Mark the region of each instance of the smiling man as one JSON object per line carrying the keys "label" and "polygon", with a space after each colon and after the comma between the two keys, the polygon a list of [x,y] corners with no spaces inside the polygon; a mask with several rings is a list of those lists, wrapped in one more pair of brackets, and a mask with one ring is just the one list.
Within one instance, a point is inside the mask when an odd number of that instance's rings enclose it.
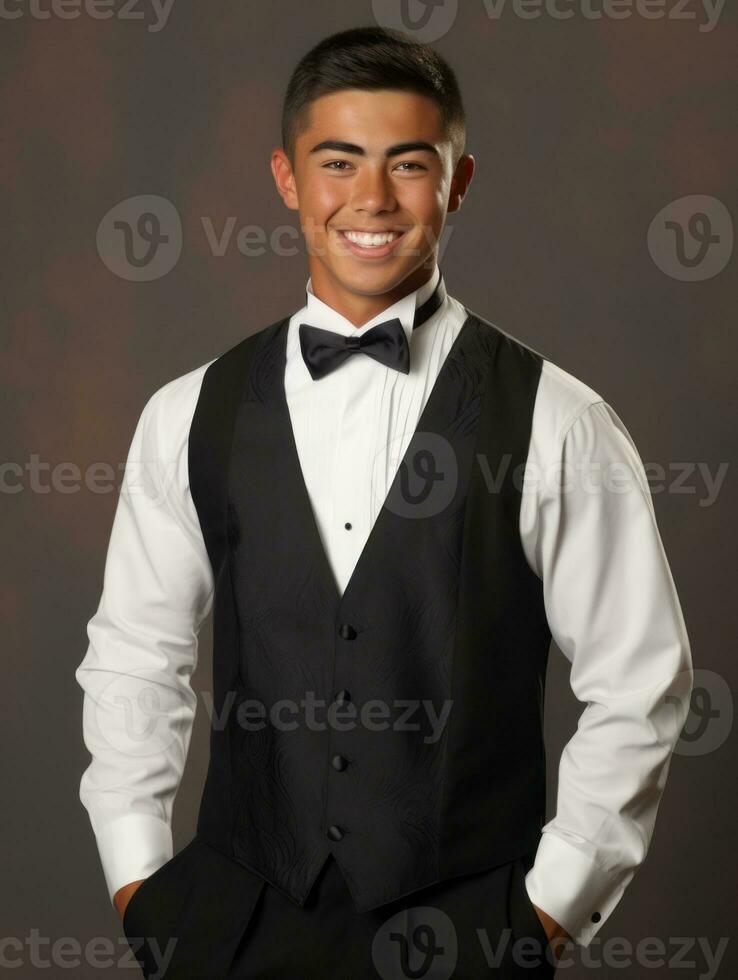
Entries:
{"label": "smiling man", "polygon": [[[136,426],[110,541],[100,606],[88,625],[90,646],[76,675],[85,692],[84,734],[92,758],[79,790],[91,817],[110,895],[147,976],[265,978],[552,976],[566,938],[586,948],[613,911],[646,855],[673,748],[687,713],[693,675],[689,643],[638,452],[618,415],[593,389],[451,297],[437,262],[446,215],[459,209],[473,179],[462,102],[454,72],[437,52],[396,32],[363,27],[329,37],[303,57],[290,79],[284,103],[281,140],[270,165],[285,206],[298,211],[310,262],[304,305],[268,326],[252,325],[242,342],[152,393]],[[172,857],[171,809],[185,764],[196,700],[190,685],[201,626],[212,608],[214,631],[211,757],[195,837]],[[571,690],[586,707],[559,763],[556,813],[547,823],[543,707],[551,637],[571,664]],[[485,254],[465,258],[489,278]],[[142,462],[145,476],[137,493],[132,484]]]}
{"label": "smiling man", "polygon": [[412,91],[372,88],[343,89],[303,102],[305,90],[298,77],[286,102],[283,129],[284,148],[273,151],[272,168],[279,191],[288,208],[298,209],[310,256],[311,281],[314,293],[358,327],[429,281],[447,213],[458,210],[473,176],[473,156],[463,153],[465,138],[463,114],[458,93],[450,90],[448,109],[427,95]]}

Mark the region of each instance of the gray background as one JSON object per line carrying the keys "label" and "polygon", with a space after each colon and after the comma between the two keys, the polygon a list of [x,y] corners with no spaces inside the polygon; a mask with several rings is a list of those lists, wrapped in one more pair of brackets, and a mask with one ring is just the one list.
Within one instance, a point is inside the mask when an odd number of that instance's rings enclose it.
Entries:
{"label": "gray background", "polygon": [[[78,799],[79,778],[89,759],[81,738],[81,694],[73,675],[87,648],[86,623],[96,609],[122,465],[141,409],[152,391],[301,305],[308,267],[301,237],[292,255],[243,255],[234,244],[238,228],[298,226],[297,213],[284,210],[268,169],[269,153],[279,141],[279,106],[290,70],[307,48],[329,32],[375,21],[371,3],[197,3],[177,0],[160,31],[150,4],[140,1],[142,19],[38,18],[22,3],[18,19],[1,19],[0,192],[3,208],[2,459],[25,466],[35,453],[47,465],[110,463],[117,471],[112,489],[38,492],[25,475],[3,498],[5,556],[0,601],[5,626],[4,663],[1,935],[26,940],[34,928],[50,941],[110,937],[124,959],[121,927],[108,900],[89,820]],[[725,8],[714,31],[701,31],[705,10],[693,1],[694,20],[587,18],[581,3],[559,2],[573,18],[489,16],[483,0],[468,0],[436,45],[457,70],[468,110],[469,149],[478,169],[461,212],[451,216],[441,261],[450,293],[596,389],[622,417],[646,463],[731,468],[713,504],[698,470],[653,495],[657,517],[686,618],[696,668],[716,672],[704,679],[714,712],[702,736],[674,758],[648,859],[596,940],[660,938],[674,958],[677,937],[688,937],[679,976],[706,974],[700,942],[715,946],[734,932],[735,758],[729,701],[718,704],[720,677],[735,688],[734,455],[736,256],[705,282],[685,282],[659,268],[646,241],[649,226],[662,207],[689,194],[714,196],[736,217],[737,7]],[[169,273],[149,282],[128,281],[107,268],[96,245],[97,226],[121,200],[151,193],[171,200],[182,218],[182,255]],[[568,687],[567,661],[553,649],[548,684],[549,816],[555,800],[557,759],[582,710]],[[175,849],[192,837],[207,760],[208,715],[200,696],[194,737],[174,817]],[[223,255],[212,253],[202,218],[219,232],[229,215],[236,218],[234,237]],[[195,689],[210,690],[210,623],[203,630]],[[597,977],[657,974],[631,959],[628,969],[601,965]],[[735,976],[736,956],[730,943],[718,975]],[[117,970],[84,964],[70,974],[88,978]],[[591,976],[575,951],[570,977]],[[707,702],[702,699],[686,725],[696,731]],[[15,976],[36,976],[29,958]],[[725,233],[712,251],[729,248]],[[57,966],[44,975],[71,975]]]}

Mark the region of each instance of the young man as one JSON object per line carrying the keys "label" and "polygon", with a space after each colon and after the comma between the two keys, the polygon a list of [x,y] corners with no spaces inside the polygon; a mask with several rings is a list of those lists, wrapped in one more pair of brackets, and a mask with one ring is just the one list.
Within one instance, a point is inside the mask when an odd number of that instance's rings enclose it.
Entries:
{"label": "young man", "polygon": [[[450,297],[438,266],[438,243],[448,213],[458,210],[471,182],[475,160],[465,152],[464,110],[454,73],[436,52],[395,32],[370,27],[332,35],[305,56],[290,79],[283,111],[283,146],[272,154],[273,179],[287,207],[298,211],[310,254],[305,305],[210,361],[154,392],[134,433],[110,542],[100,606],[88,625],[90,647],[76,675],[85,692],[84,735],[93,759],[81,782],[110,894],[148,977],[550,977],[566,937],[586,948],[613,911],[646,855],[673,748],[687,713],[692,677],[688,639],[637,450],[619,417],[594,390]],[[171,809],[185,763],[196,701],[190,686],[200,626],[214,612],[214,699],[210,765],[194,840],[172,858]],[[541,722],[550,637],[571,662],[571,689],[586,706],[560,761],[556,815],[545,825],[545,761]],[[485,256],[468,256],[486,276]]]}

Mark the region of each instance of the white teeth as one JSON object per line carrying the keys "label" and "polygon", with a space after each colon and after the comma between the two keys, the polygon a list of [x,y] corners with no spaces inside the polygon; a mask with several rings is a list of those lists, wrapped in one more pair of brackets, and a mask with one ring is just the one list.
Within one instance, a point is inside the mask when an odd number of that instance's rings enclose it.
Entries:
{"label": "white teeth", "polygon": [[353,243],[366,247],[377,247],[385,245],[395,240],[399,235],[399,233],[391,232],[378,234],[362,233],[351,231],[344,231],[343,233],[347,239]]}

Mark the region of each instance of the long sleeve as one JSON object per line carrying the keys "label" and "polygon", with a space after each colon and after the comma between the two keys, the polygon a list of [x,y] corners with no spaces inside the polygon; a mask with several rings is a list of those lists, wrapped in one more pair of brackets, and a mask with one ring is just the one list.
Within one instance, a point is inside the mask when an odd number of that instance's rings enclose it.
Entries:
{"label": "long sleeve", "polygon": [[613,911],[647,853],[675,745],[687,716],[693,678],[690,648],[682,613],[658,530],[644,468],[631,437],[614,411],[603,401],[592,400],[561,426],[553,455],[537,473],[524,520],[530,563],[542,580],[546,612],[553,638],[571,664],[570,683],[575,697],[585,705],[575,733],[565,746],[559,765],[556,816],[544,826],[535,861],[525,880],[530,898],[567,930],[577,944],[586,948]]}
{"label": "long sleeve", "polygon": [[174,799],[183,773],[196,707],[196,697],[189,683],[197,662],[198,632],[211,607],[213,591],[212,573],[189,490],[187,471],[187,439],[202,369],[167,384],[150,397],[139,419],[128,454],[107,553],[102,593],[97,610],[86,627],[90,645],[74,676],[83,689],[83,735],[92,760],[80,779],[80,798],[90,817],[111,901],[118,888],[152,873],[173,855],[171,820]]}

